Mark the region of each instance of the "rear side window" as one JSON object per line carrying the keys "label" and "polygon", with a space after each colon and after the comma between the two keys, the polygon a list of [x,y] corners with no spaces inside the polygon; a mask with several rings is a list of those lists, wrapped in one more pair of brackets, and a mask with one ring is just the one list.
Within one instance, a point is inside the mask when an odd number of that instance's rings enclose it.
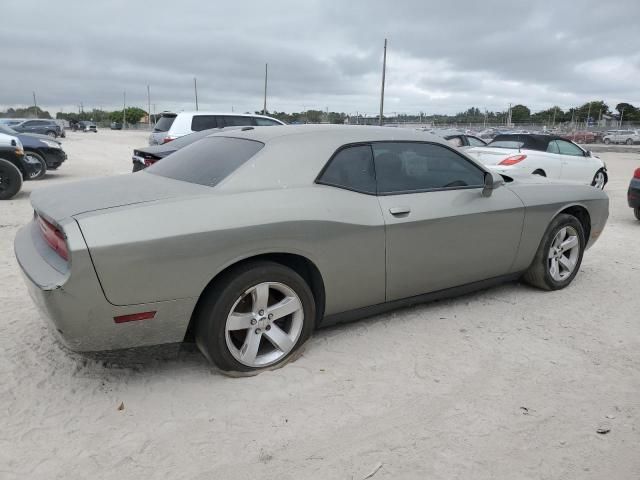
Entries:
{"label": "rear side window", "polygon": [[378,192],[382,194],[404,193],[428,190],[454,188],[482,187],[484,183],[484,172],[460,155],[445,147],[435,144],[407,142],[374,143],[373,145]]}
{"label": "rear side window", "polygon": [[334,156],[319,179],[318,183],[339,187],[363,193],[368,193],[375,194],[376,188],[372,151],[370,145],[356,145],[341,149]]}
{"label": "rear side window", "polygon": [[263,143],[251,140],[223,137],[206,137],[173,153],[167,157],[144,170],[145,172],[173,179],[212,187],[216,185],[247,161],[264,147]]}
{"label": "rear side window", "polygon": [[234,116],[223,116],[219,118],[221,118],[222,122],[219,126],[223,127],[236,126],[251,126],[256,125],[252,117]]}
{"label": "rear side window", "polygon": [[487,144],[486,143],[479,139],[475,137],[469,136],[467,138],[470,145],[475,147],[476,146],[484,146]]}
{"label": "rear side window", "polygon": [[154,127],[154,131],[159,132],[165,132],[169,130],[175,119],[175,116],[162,116],[157,122]]}
{"label": "rear side window", "polygon": [[548,144],[546,152],[547,151],[549,153],[559,154],[560,152],[557,144],[556,141],[552,141]]}
{"label": "rear side window", "polygon": [[254,118],[255,121],[257,126],[274,126],[281,125],[281,124],[273,120],[264,118],[259,118],[258,117]]}
{"label": "rear side window", "polygon": [[222,127],[225,125],[219,123],[218,116],[212,115],[194,115],[192,119],[191,126],[191,131],[200,131],[215,128]]}

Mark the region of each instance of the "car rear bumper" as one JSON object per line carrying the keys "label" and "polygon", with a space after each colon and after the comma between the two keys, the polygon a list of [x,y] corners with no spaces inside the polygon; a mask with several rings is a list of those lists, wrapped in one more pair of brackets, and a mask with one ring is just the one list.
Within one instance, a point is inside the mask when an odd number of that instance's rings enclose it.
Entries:
{"label": "car rear bumper", "polygon": [[636,180],[632,180],[628,190],[627,198],[629,207],[634,208],[640,208],[640,180]]}
{"label": "car rear bumper", "polygon": [[[29,294],[41,314],[53,328],[64,345],[71,350],[79,352],[95,352],[180,342],[184,339],[189,320],[197,299],[187,299],[123,306],[113,305],[107,301],[98,280],[85,243],[77,223],[73,221],[64,228],[71,255],[71,261],[66,270],[53,262],[48,257],[55,254],[43,240],[36,222],[32,221],[18,231],[14,244],[15,254],[22,271]],[[152,319],[116,323],[115,317],[137,314],[143,312],[155,312]]]}

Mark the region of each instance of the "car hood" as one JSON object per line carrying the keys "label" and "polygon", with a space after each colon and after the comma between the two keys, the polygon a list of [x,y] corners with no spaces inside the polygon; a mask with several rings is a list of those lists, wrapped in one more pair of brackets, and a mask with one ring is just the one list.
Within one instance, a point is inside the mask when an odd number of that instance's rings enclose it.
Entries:
{"label": "car hood", "polygon": [[59,223],[66,219],[79,214],[112,208],[179,197],[211,194],[213,189],[209,187],[171,179],[145,172],[136,173],[76,182],[42,188],[34,191],[30,198],[34,210],[51,220]]}
{"label": "car hood", "polygon": [[20,132],[19,137],[25,146],[26,146],[25,139],[28,143],[29,140],[46,140],[51,142],[55,142],[59,144],[61,144],[62,143],[53,138],[49,136],[40,134],[25,133],[21,133]]}

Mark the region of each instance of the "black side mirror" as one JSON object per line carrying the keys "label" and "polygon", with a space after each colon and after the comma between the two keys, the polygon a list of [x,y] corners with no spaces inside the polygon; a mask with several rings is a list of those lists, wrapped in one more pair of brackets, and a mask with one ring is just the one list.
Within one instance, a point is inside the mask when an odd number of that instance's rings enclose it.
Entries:
{"label": "black side mirror", "polygon": [[484,186],[482,192],[482,196],[486,197],[490,197],[495,189],[499,187],[504,184],[504,178],[497,173],[493,172],[486,172],[484,178]]}
{"label": "black side mirror", "polygon": [[585,156],[587,157],[591,157],[593,156],[592,151],[588,150],[585,152]]}

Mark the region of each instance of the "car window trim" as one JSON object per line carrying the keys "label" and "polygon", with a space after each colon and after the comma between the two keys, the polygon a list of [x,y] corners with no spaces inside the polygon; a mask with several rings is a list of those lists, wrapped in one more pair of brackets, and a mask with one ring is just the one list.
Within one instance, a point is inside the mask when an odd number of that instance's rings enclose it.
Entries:
{"label": "car window trim", "polygon": [[[382,196],[403,195],[417,193],[423,193],[444,191],[457,190],[482,189],[485,185],[480,185],[431,188],[412,190],[408,190],[393,192],[379,192],[377,174],[375,164],[375,156],[373,152],[373,145],[379,143],[411,143],[426,144],[439,146],[449,150],[482,172],[484,176],[491,173],[489,171],[481,167],[453,148],[442,143],[430,141],[396,140],[375,140],[377,141],[357,142],[342,145],[333,153],[327,162],[322,168],[314,181],[315,184],[323,185],[368,195]],[[375,193],[360,190],[330,183],[321,180],[322,176],[336,156],[340,151],[355,146],[369,146],[371,150],[376,191]]]}

